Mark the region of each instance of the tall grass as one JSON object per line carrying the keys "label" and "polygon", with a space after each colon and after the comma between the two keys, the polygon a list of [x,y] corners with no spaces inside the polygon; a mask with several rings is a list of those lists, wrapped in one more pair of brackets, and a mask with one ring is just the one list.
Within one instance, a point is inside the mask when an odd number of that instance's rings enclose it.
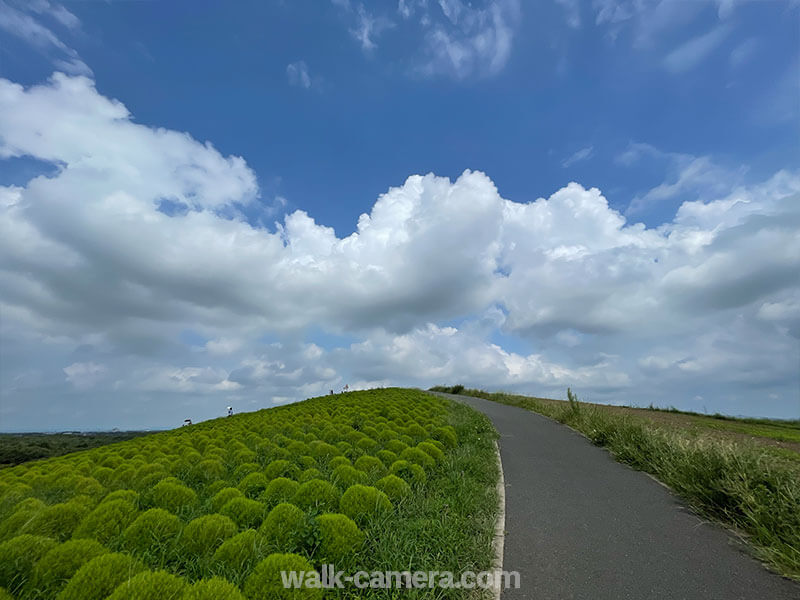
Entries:
{"label": "tall grass", "polygon": [[[552,418],[581,432],[595,444],[609,449],[616,459],[637,469],[650,473],[671,488],[698,513],[732,528],[749,542],[756,556],[781,574],[800,581],[800,468],[786,461],[779,460],[765,448],[755,444],[720,439],[674,428],[659,428],[646,421],[603,411],[594,406],[583,403],[569,390],[567,403],[464,388],[462,394],[522,407]],[[433,390],[451,392],[451,388]]]}

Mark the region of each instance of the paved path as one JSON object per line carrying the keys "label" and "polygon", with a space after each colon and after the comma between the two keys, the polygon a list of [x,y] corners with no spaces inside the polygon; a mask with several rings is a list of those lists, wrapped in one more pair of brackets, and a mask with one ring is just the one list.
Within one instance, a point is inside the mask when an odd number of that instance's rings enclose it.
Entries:
{"label": "paved path", "polygon": [[503,591],[502,600],[532,599],[585,600],[746,600],[800,599],[800,586],[768,571],[742,550],[737,541],[721,527],[705,523],[685,509],[667,489],[644,474],[614,461],[608,452],[593,446],[581,434],[527,410],[475,398],[450,396],[481,411],[491,419],[501,436],[500,445],[506,485],[506,527],[504,570],[521,572],[521,589]]}

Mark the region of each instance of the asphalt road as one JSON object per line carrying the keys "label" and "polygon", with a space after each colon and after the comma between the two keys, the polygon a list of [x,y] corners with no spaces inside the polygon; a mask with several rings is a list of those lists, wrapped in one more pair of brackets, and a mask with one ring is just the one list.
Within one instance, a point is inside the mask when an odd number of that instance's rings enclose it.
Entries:
{"label": "asphalt road", "polygon": [[506,488],[506,526],[504,569],[521,573],[521,588],[504,590],[502,600],[532,599],[617,600],[743,600],[800,599],[800,586],[768,571],[744,550],[739,542],[723,528],[703,521],[682,506],[677,498],[658,482],[615,461],[607,451],[596,447],[575,431],[527,410],[475,398],[447,395],[488,415],[501,436],[500,445]]}

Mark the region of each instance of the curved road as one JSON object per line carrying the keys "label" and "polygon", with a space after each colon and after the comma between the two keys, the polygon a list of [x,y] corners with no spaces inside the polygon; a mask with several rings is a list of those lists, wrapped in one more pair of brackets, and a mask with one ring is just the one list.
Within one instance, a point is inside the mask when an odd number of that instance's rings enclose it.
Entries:
{"label": "curved road", "polygon": [[570,429],[531,411],[471,397],[444,395],[467,404],[489,416],[498,431],[506,486],[506,510],[504,570],[521,572],[521,589],[504,590],[502,600],[530,599],[543,600],[738,600],[800,599],[800,586],[768,571],[742,549],[736,539],[720,527],[704,522],[683,507],[665,487],[642,473],[616,462],[608,452],[592,445],[587,439]]}

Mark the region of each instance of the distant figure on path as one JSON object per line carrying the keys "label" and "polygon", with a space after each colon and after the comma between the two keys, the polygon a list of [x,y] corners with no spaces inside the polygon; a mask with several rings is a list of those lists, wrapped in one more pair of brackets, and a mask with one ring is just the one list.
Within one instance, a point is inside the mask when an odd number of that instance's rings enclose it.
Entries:
{"label": "distant figure on path", "polygon": [[232,406],[228,406],[227,409],[227,416],[229,417],[233,415],[233,410]]}
{"label": "distant figure on path", "polygon": [[343,388],[342,392],[345,393],[349,391],[349,385],[347,384],[345,384]]}
{"label": "distant figure on path", "polygon": [[183,426],[187,426],[192,425],[192,423],[191,419],[185,419],[183,423]]}

